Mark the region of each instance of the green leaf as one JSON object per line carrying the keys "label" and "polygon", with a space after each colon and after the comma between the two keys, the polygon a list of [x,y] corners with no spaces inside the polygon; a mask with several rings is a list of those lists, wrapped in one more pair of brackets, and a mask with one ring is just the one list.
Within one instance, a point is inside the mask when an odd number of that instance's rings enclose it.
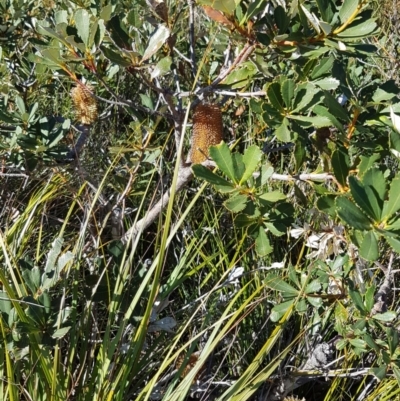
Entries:
{"label": "green leaf", "polygon": [[368,219],[357,206],[353,204],[350,200],[343,196],[337,198],[336,202],[337,210],[339,216],[345,223],[358,230],[362,231],[371,229],[371,223]]}
{"label": "green leaf", "polygon": [[358,166],[358,176],[362,178],[367,171],[381,158],[380,154],[376,153],[372,155],[367,157],[368,156],[360,156],[360,160],[361,160]]}
{"label": "green leaf", "polygon": [[341,186],[346,187],[347,185],[347,178],[350,168],[350,160],[346,150],[342,148],[343,149],[338,149],[333,152],[331,163],[332,161],[332,166],[335,177]]}
{"label": "green leaf", "polygon": [[400,368],[394,364],[392,364],[392,369],[395,377],[398,383],[399,388],[400,386]]}
{"label": "green leaf", "polygon": [[340,82],[336,79],[332,77],[328,77],[330,78],[324,78],[317,80],[313,81],[314,84],[324,90],[332,90],[337,89],[337,88],[340,84]]}
{"label": "green leaf", "polygon": [[371,19],[356,25],[351,25],[351,27],[345,30],[339,34],[337,36],[343,39],[346,38],[360,38],[367,37],[371,35],[376,31],[377,25],[375,21]]}
{"label": "green leaf", "polygon": [[151,110],[155,109],[154,108],[153,102],[151,98],[151,97],[144,93],[140,93],[139,96],[140,96],[142,105],[146,107]]}
{"label": "green leaf", "polygon": [[303,137],[297,137],[293,154],[295,161],[295,172],[299,171],[302,167],[304,162],[306,162],[307,151],[306,153],[308,143],[304,139]]}
{"label": "green leaf", "polygon": [[249,20],[255,16],[259,13],[265,10],[266,4],[267,6],[267,1],[265,0],[257,0],[250,3],[245,16],[243,19],[240,23],[242,26],[244,22]]}
{"label": "green leaf", "polygon": [[235,226],[239,228],[243,228],[255,225],[255,220],[253,216],[249,216],[243,213],[241,214],[239,214],[235,219]]}
{"label": "green leaf", "polygon": [[[104,22],[102,21],[95,20],[90,26],[90,32],[87,46],[90,50],[91,49],[95,41],[96,36],[100,40],[100,44],[104,36],[105,30]],[[101,40],[99,36],[100,35],[102,36]],[[97,35],[98,31],[100,33]],[[100,32],[103,30],[103,33]]]}
{"label": "green leaf", "polygon": [[397,315],[395,311],[389,311],[382,313],[378,313],[370,317],[373,318],[373,319],[384,322],[389,322],[394,320],[395,318],[396,320]]}
{"label": "green leaf", "polygon": [[235,89],[241,88],[248,85],[250,83],[251,79],[257,72],[257,67],[250,61],[246,61],[248,62],[243,63],[235,70],[231,73],[223,80],[223,84],[228,85],[232,88]]}
{"label": "green leaf", "polygon": [[326,213],[332,218],[336,217],[336,208],[335,203],[336,195],[333,195],[330,194],[322,196],[317,200],[317,208],[321,211]]}
{"label": "green leaf", "polygon": [[378,352],[380,352],[380,348],[375,342],[372,336],[368,333],[363,333],[365,334],[363,336],[364,340],[370,348]]}
{"label": "green leaf", "polygon": [[85,45],[86,48],[89,47],[89,43],[90,23],[90,16],[88,12],[84,9],[78,9],[75,13],[74,17],[77,30],[79,36],[82,40]]}
{"label": "green leaf", "polygon": [[292,105],[292,101],[294,97],[295,91],[295,81],[291,79],[287,79],[285,80],[284,80],[281,87],[281,91],[282,97],[287,109],[290,110]]}
{"label": "green leaf", "polygon": [[369,369],[369,372],[373,375],[380,381],[384,380],[386,378],[387,366],[384,364],[383,363],[380,367],[372,368]]}
{"label": "green leaf", "polygon": [[[32,294],[35,294],[40,285],[40,273],[39,268],[35,267],[31,269],[25,268],[22,271],[22,276],[24,280],[25,285],[28,287]],[[37,270],[36,271],[35,277],[34,279],[33,269]],[[39,278],[39,282],[36,281],[37,277]]]}
{"label": "green leaf", "polygon": [[157,64],[151,73],[151,79],[153,79],[157,77],[162,76],[166,74],[171,71],[172,58],[169,56],[162,58]]}
{"label": "green leaf", "polygon": [[61,42],[65,44],[66,42],[65,38],[55,31],[49,27],[44,25],[45,22],[47,25],[47,22],[42,21],[38,21],[37,26],[37,30],[41,35],[48,36]]}
{"label": "green leaf", "polygon": [[288,27],[290,23],[290,20],[285,10],[282,6],[279,5],[275,8],[274,13],[274,18],[276,25],[277,26],[279,30],[279,34],[284,34],[287,30]]}
{"label": "green leaf", "polygon": [[254,145],[252,145],[246,149],[243,155],[243,162],[245,166],[245,170],[239,179],[239,184],[241,184],[247,181],[252,175],[256,169],[261,159],[262,155],[262,153],[258,146]]}
{"label": "green leaf", "polygon": [[281,125],[275,130],[275,134],[277,138],[278,139],[283,142],[290,142],[294,140],[294,134],[290,131],[289,126],[289,122],[286,116],[283,120]]}
{"label": "green leaf", "polygon": [[316,279],[316,280],[311,281],[306,287],[305,292],[307,294],[314,294],[320,291],[322,286],[320,281]]}
{"label": "green leaf", "polygon": [[318,18],[315,15],[315,14],[309,11],[308,10],[303,4],[300,4],[301,9],[308,20],[318,34],[320,33],[320,30]]}
{"label": "green leaf", "polygon": [[379,250],[377,238],[375,232],[371,231],[369,231],[364,237],[364,239],[359,250],[360,251],[360,255],[365,259],[370,261],[374,261],[378,259],[379,255]]}
{"label": "green leaf", "polygon": [[257,179],[257,187],[261,187],[265,185],[274,172],[274,169],[270,163],[263,163],[261,168],[260,175]]}
{"label": "green leaf", "polygon": [[286,195],[278,191],[270,191],[259,196],[260,199],[270,202],[274,203],[275,202],[286,199]]}
{"label": "green leaf", "polygon": [[330,75],[331,74],[334,63],[335,60],[333,56],[328,56],[330,57],[325,57],[320,60],[317,65],[313,70],[311,75],[310,76],[311,80],[316,80],[316,79],[328,74]]}
{"label": "green leaf", "polygon": [[264,224],[268,231],[272,233],[271,234],[278,237],[283,235],[287,233],[287,227],[282,224],[278,223],[280,222],[274,223],[268,222],[264,222]]}
{"label": "green leaf", "polygon": [[52,63],[60,67],[64,65],[64,61],[61,56],[59,50],[54,48],[48,48],[46,49],[45,49],[41,52],[43,57],[51,62],[49,65]]}
{"label": "green leaf", "polygon": [[342,5],[339,10],[339,16],[342,24],[346,23],[353,14],[356,11],[359,4],[359,0],[344,0]]}
{"label": "green leaf", "polygon": [[114,63],[121,66],[126,67],[130,66],[132,63],[132,61],[123,57],[121,54],[114,51],[102,45],[100,48],[105,57]]}
{"label": "green leaf", "polygon": [[314,126],[315,128],[328,127],[332,125],[332,124],[329,118],[325,116],[316,116],[312,117],[296,115],[289,115],[288,118],[294,120],[306,123],[307,126]]}
{"label": "green leaf", "polygon": [[279,83],[275,82],[269,85],[267,89],[267,96],[270,102],[279,112],[284,113],[284,105],[282,96],[281,91],[281,86]]}
{"label": "green leaf", "polygon": [[382,214],[382,219],[387,220],[397,212],[400,208],[400,172],[392,181],[390,187],[388,195],[388,200],[384,202]]}
{"label": "green leaf", "polygon": [[331,34],[333,29],[332,25],[329,24],[323,21],[319,20],[319,24],[325,36],[327,36]]}
{"label": "green leaf", "polygon": [[329,23],[331,22],[334,15],[334,2],[330,0],[316,0],[316,1],[318,8],[323,20]]}
{"label": "green leaf", "polygon": [[395,329],[391,327],[387,327],[386,330],[386,335],[389,347],[390,355],[392,356],[394,355],[399,344],[399,335],[396,329]]}
{"label": "green leaf", "polygon": [[393,238],[389,237],[385,237],[386,240],[393,249],[398,253],[400,253],[400,240]]}
{"label": "green leaf", "polygon": [[71,327],[64,327],[57,330],[52,334],[52,338],[57,339],[64,337],[69,331],[70,331]]}
{"label": "green leaf", "polygon": [[255,241],[255,249],[258,255],[262,257],[267,255],[273,251],[271,250],[273,250],[271,246],[268,238],[263,227],[261,225],[259,228],[259,233]]}
{"label": "green leaf", "polygon": [[300,314],[302,314],[306,312],[307,310],[307,303],[305,299],[301,299],[296,303],[295,308],[295,310]]}
{"label": "green leaf", "polygon": [[360,295],[359,291],[349,288],[349,293],[350,297],[353,301],[356,308],[361,312],[365,312],[365,307],[362,298],[361,293]]}
{"label": "green leaf", "polygon": [[333,115],[337,118],[347,123],[350,119],[348,114],[345,108],[339,104],[339,103],[328,91],[324,91],[324,99],[323,101],[325,105],[332,114]]}
{"label": "green leaf", "polygon": [[248,198],[247,196],[243,194],[238,194],[240,195],[233,196],[229,198],[224,202],[224,206],[230,211],[234,213],[237,213],[243,210],[246,206],[246,205]]}
{"label": "green leaf", "polygon": [[112,39],[119,48],[124,49],[131,49],[131,40],[127,32],[127,28],[121,20],[122,16],[114,15],[107,23],[107,29]]}
{"label": "green leaf", "polygon": [[[370,187],[374,191],[374,195],[379,203],[379,208],[382,209],[382,205],[386,195],[386,188],[387,186],[385,177],[383,173],[380,169],[376,168],[371,168],[365,173],[362,179],[363,184],[369,189]],[[369,192],[367,192],[367,193],[369,197]]]}
{"label": "green leaf", "polygon": [[155,32],[153,33],[145,50],[142,58],[142,62],[146,61],[148,59],[154,55],[164,44],[166,42],[170,35],[170,30],[164,25],[160,24]]}
{"label": "green leaf", "polygon": [[276,275],[272,273],[267,276],[264,282],[265,286],[272,289],[286,294],[290,294],[294,296],[296,296],[299,294],[299,290],[293,287],[282,279],[281,277]]}
{"label": "green leaf", "polygon": [[[387,232],[395,231],[396,232],[400,230],[400,220],[396,214],[386,223],[385,229],[382,229],[382,235],[386,235]],[[390,235],[391,237],[395,236],[394,237],[397,235]]]}
{"label": "green leaf", "polygon": [[220,11],[228,15],[233,15],[236,7],[237,5],[237,0],[200,0],[196,2],[201,5],[206,5],[210,6],[216,10]]}
{"label": "green leaf", "polygon": [[213,185],[217,186],[220,191],[225,193],[234,191],[236,189],[232,183],[217,175],[204,166],[200,164],[196,164],[191,167],[196,177],[200,178],[208,182]]}
{"label": "green leaf", "polygon": [[311,102],[314,98],[314,97],[320,90],[315,85],[311,83],[307,83],[306,85],[299,85],[297,88],[296,92],[296,96],[294,104],[294,108],[292,111],[292,113],[296,112],[300,112],[306,109],[307,107]]}
{"label": "green leaf", "polygon": [[25,104],[24,103],[23,99],[19,96],[17,95],[15,98],[15,103],[21,115],[25,114],[26,112]]}
{"label": "green leaf", "polygon": [[232,154],[233,164],[234,162],[235,180],[237,182],[239,182],[243,175],[245,171],[245,165],[243,161],[243,155],[237,152],[236,152]]}
{"label": "green leaf", "polygon": [[226,143],[222,141],[219,145],[211,146],[209,150],[210,155],[217,165],[222,172],[231,180],[236,183],[236,176],[234,168],[234,164],[230,150]]}
{"label": "green leaf", "polygon": [[375,302],[374,298],[375,292],[376,289],[374,285],[371,285],[367,290],[365,294],[365,304],[367,312],[369,312],[371,311],[373,307]]}
{"label": "green leaf", "polygon": [[271,311],[270,318],[272,322],[276,322],[280,320],[287,310],[291,308],[294,302],[294,300],[288,300],[290,301],[286,301],[274,306]]}
{"label": "green leaf", "polygon": [[344,132],[343,125],[343,124],[338,121],[335,116],[328,111],[328,109],[323,106],[318,104],[313,108],[313,112],[319,116],[322,116],[328,118],[333,126],[335,126],[339,131]]}
{"label": "green leaf", "polygon": [[104,20],[106,22],[111,18],[112,12],[113,7],[111,3],[102,8],[100,12],[100,18]]}
{"label": "green leaf", "polygon": [[390,132],[390,145],[391,149],[395,149],[400,155],[400,133],[399,133],[395,130],[394,130]]}
{"label": "green leaf", "polygon": [[363,339],[359,338],[353,338],[355,339],[350,338],[349,341],[350,344],[354,347],[360,349],[360,351],[362,351],[366,350],[366,343]]}
{"label": "green leaf", "polygon": [[399,89],[393,80],[391,80],[387,81],[378,87],[372,97],[373,101],[377,103],[384,102],[390,100],[395,99],[399,93]]}
{"label": "green leaf", "polygon": [[376,222],[379,222],[381,214],[382,204],[376,197],[375,192],[373,187],[365,186],[360,182],[353,176],[349,176],[349,183],[352,195],[356,203],[362,210],[366,214]]}

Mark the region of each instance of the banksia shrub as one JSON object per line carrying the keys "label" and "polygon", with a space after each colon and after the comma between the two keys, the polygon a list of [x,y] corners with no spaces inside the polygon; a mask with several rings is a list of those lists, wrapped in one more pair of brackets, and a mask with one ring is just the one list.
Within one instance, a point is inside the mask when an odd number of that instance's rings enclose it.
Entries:
{"label": "banksia shrub", "polygon": [[220,143],[223,138],[223,131],[222,116],[220,108],[216,104],[202,103],[195,108],[193,119],[193,129],[189,159],[191,163],[196,164],[201,163],[207,159],[209,154],[209,147]]}
{"label": "banksia shrub", "polygon": [[91,95],[90,90],[93,89],[89,86],[78,85],[71,90],[71,96],[75,107],[76,117],[82,124],[87,125],[91,125],[98,117],[97,104],[95,98]]}

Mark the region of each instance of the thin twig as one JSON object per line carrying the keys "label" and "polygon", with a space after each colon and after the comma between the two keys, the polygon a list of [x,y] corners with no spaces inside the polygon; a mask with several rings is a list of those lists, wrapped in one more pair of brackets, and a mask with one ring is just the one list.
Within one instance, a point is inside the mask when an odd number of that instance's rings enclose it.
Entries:
{"label": "thin twig", "polygon": [[21,173],[4,173],[0,172],[0,176],[5,177],[16,177],[29,178],[29,175],[28,175]]}
{"label": "thin twig", "polygon": [[[214,89],[213,92],[215,94],[224,96],[243,97],[263,97],[267,96],[265,91],[245,92],[239,92],[223,90]],[[188,97],[192,95],[192,92],[182,92],[178,94],[173,94],[180,97]]]}
{"label": "thin twig", "polygon": [[[257,44],[250,41],[245,44],[245,45],[239,54],[233,62],[228,68],[223,69],[215,80],[209,85],[205,87],[196,89],[194,92],[198,96],[204,93],[215,92],[215,87],[227,77],[238,65],[247,60],[257,47]],[[184,93],[188,96],[190,94]]]}
{"label": "thin twig", "polygon": [[257,45],[251,42],[247,42],[243,48],[230,67],[220,72],[220,73],[217,78],[213,81],[209,87],[204,88],[199,91],[202,92],[206,90],[211,90],[211,88],[213,88],[225,79],[238,65],[247,60],[256,48]]}
{"label": "thin twig", "polygon": [[[271,175],[271,179],[275,180],[292,182],[293,181],[318,181],[322,182],[327,181],[335,181],[335,177],[332,175],[328,173],[317,174],[309,173],[304,173],[296,175],[287,175],[274,173]],[[256,173],[255,176],[259,176],[259,173]]]}
{"label": "thin twig", "polygon": [[192,61],[181,53],[176,47],[173,47],[173,49],[179,56],[180,57],[189,64],[191,65],[192,63]]}
{"label": "thin twig", "polygon": [[[163,113],[148,108],[133,102],[129,100],[123,99],[120,97],[110,88],[104,83],[107,90],[117,100],[115,101],[104,98],[95,94],[91,91],[91,95],[96,99],[108,104],[124,107],[128,107],[134,110],[136,109],[150,115],[155,115],[160,116],[164,118],[173,119],[173,117],[171,114]],[[103,82],[99,77],[99,79],[103,84]]]}
{"label": "thin twig", "polygon": [[194,21],[194,0],[190,0],[188,1],[189,9],[189,33],[190,47],[189,47],[192,72],[193,77],[194,79],[197,75],[197,70],[195,54],[195,45],[194,47],[195,42]]}

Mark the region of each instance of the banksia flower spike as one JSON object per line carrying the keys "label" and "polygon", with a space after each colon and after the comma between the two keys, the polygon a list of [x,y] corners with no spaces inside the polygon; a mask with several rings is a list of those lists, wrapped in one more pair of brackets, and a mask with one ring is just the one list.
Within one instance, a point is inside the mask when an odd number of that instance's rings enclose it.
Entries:
{"label": "banksia flower spike", "polygon": [[220,143],[223,138],[223,127],[221,110],[217,105],[208,103],[200,103],[195,109],[193,117],[193,129],[189,159],[191,163],[196,164],[202,163],[203,161],[207,160],[209,153],[209,147]]}
{"label": "banksia flower spike", "polygon": [[77,118],[81,123],[85,125],[89,125],[93,124],[98,117],[97,104],[95,99],[90,92],[93,89],[89,86],[80,85],[80,84],[71,90],[71,95],[75,108]]}

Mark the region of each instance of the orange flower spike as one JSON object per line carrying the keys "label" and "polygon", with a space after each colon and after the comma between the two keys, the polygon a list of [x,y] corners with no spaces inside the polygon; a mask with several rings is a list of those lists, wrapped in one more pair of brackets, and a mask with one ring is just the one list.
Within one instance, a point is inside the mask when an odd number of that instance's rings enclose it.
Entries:
{"label": "orange flower spike", "polygon": [[197,164],[201,163],[207,159],[209,154],[209,146],[217,145],[223,140],[223,132],[222,113],[218,105],[207,103],[200,103],[195,109],[193,117],[193,129],[189,159],[193,164]]}
{"label": "orange flower spike", "polygon": [[91,125],[96,121],[98,117],[98,113],[96,100],[91,94],[92,87],[88,86],[84,86],[83,84],[79,84],[71,90],[71,95],[74,105],[77,118],[82,124],[87,125]]}

